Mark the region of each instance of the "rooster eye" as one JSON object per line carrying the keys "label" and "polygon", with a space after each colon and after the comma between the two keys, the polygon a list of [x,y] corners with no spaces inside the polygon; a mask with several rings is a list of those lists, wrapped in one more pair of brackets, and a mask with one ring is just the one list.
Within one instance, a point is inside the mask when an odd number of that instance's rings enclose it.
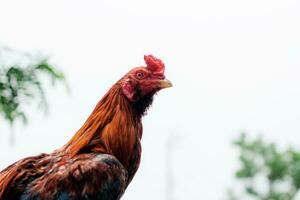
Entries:
{"label": "rooster eye", "polygon": [[144,76],[144,74],[140,72],[139,72],[136,74],[137,78],[142,79]]}

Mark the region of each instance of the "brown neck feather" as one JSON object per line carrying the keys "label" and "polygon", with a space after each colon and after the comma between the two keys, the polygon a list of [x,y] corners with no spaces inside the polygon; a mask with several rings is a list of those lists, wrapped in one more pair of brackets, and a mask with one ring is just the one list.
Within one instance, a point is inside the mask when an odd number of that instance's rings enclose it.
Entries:
{"label": "brown neck feather", "polygon": [[[122,93],[120,85],[120,81],[113,86],[99,102],[88,118],[84,124],[71,139],[67,144],[63,146],[62,151],[65,152],[72,157],[79,153],[83,151],[95,151],[99,153],[107,153],[114,154],[116,150],[120,146],[119,141],[116,147],[112,146],[117,144],[114,140],[120,140],[122,135],[117,135],[115,134],[126,133],[131,130],[133,130],[137,123],[140,123],[140,117],[133,108],[133,106]],[[136,138],[129,139],[125,138],[121,143],[128,142],[131,147],[133,142],[132,140],[136,140]],[[136,131],[133,135],[137,135]]]}

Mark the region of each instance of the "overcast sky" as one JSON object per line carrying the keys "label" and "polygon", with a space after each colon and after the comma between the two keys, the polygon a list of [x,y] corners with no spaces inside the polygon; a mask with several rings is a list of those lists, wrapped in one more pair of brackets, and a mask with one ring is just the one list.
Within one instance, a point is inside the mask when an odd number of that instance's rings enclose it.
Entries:
{"label": "overcast sky", "polygon": [[30,118],[28,127],[18,123],[13,132],[17,135],[15,147],[8,145],[10,130],[5,124],[0,123],[0,169],[25,156],[51,151],[63,145],[81,126],[97,102],[110,87],[116,81],[134,66],[143,65],[143,55],[151,53],[165,61],[167,78],[173,82],[174,87],[160,92],[155,98],[154,103],[144,121],[144,129],[142,162],[138,172],[124,196],[124,200],[142,199],[147,200],[165,200],[165,171],[166,143],[171,134],[177,135],[174,140],[176,144],[172,153],[175,179],[175,199],[199,199],[214,200],[223,199],[227,189],[233,182],[233,172],[238,167],[237,154],[230,143],[243,130],[254,136],[261,134],[270,141],[274,141],[283,146],[290,144],[300,148],[300,25],[300,2],[296,0],[193,0],[178,1],[109,0],[100,1],[96,0],[44,0],[8,1],[0,0],[0,44],[31,52],[38,50],[51,56],[52,62],[57,64],[66,74],[71,88],[71,94],[67,95],[63,87],[48,90],[50,113],[46,118],[34,107],[27,107]]}

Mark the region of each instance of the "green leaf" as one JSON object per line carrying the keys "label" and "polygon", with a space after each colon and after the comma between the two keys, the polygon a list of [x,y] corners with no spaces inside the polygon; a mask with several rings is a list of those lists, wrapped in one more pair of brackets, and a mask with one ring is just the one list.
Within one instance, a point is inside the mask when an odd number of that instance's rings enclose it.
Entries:
{"label": "green leaf", "polygon": [[[9,61],[14,64],[7,65],[5,64],[9,62],[0,63],[0,115],[12,125],[17,119],[21,119],[26,124],[28,118],[23,108],[24,108],[26,103],[36,103],[47,111],[48,105],[43,82],[42,76],[48,77],[53,85],[58,81],[62,82],[66,84],[64,74],[60,71],[54,66],[50,64],[47,58],[37,59],[29,54],[21,53],[8,49],[0,48],[0,53],[9,54],[5,57],[13,57],[14,59]],[[24,60],[27,61],[23,63]]]}

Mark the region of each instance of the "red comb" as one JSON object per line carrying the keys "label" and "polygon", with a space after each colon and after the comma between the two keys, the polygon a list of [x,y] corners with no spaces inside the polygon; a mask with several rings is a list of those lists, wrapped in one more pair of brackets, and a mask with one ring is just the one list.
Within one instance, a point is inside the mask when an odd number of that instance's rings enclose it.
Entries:
{"label": "red comb", "polygon": [[144,58],[145,61],[148,69],[152,71],[153,73],[157,75],[161,75],[163,76],[164,74],[165,66],[163,62],[159,59],[155,57],[152,55],[145,55]]}

